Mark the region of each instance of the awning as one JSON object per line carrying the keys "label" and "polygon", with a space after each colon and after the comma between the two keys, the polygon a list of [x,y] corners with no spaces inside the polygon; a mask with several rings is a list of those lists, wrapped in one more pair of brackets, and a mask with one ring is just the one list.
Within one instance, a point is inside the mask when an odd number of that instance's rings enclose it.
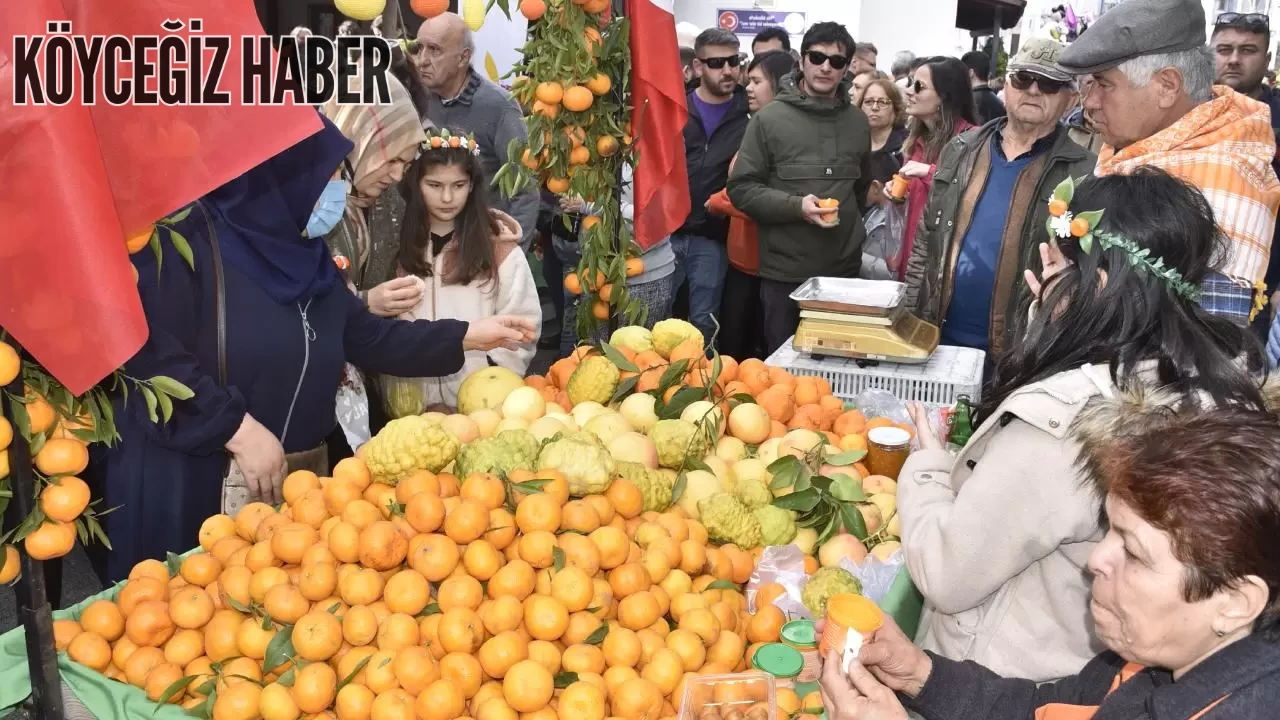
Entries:
{"label": "awning", "polygon": [[996,25],[997,9],[999,12],[999,24],[1002,29],[1010,29],[1017,26],[1020,21],[1026,6],[1026,0],[958,0],[956,18],[956,27],[963,30],[991,32]]}

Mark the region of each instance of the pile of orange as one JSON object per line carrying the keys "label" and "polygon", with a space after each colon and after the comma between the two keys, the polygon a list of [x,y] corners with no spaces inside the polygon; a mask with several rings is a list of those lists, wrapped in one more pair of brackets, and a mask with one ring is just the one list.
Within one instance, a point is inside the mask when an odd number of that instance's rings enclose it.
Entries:
{"label": "pile of orange", "polygon": [[362,460],[340,462],[331,479],[296,471],[285,480],[281,509],[254,502],[234,516],[211,516],[199,530],[200,551],[167,565],[153,559],[137,564],[115,599],[94,602],[76,619],[56,623],[57,643],[75,661],[144,690],[150,698],[205,709],[219,720],[323,718],[389,720],[552,720],[655,719],[674,717],[690,676],[744,671],[756,643],[777,641],[785,617],[772,605],[751,616],[742,592],[761,551],[709,546],[705,528],[676,509],[642,513],[643,496],[631,482],[617,478],[604,494],[571,499],[565,478],[556,471],[518,472],[506,481],[483,473],[463,478],[420,471],[393,487],[372,482]]}

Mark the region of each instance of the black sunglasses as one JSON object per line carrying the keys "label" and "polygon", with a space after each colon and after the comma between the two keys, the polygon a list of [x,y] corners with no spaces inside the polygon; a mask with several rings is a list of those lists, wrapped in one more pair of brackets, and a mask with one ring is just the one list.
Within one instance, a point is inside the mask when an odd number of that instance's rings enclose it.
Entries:
{"label": "black sunglasses", "polygon": [[912,88],[915,94],[920,94],[927,90],[933,89],[923,84],[923,82],[919,80],[914,80],[910,87]]}
{"label": "black sunglasses", "polygon": [[1038,85],[1041,93],[1048,95],[1057,94],[1070,85],[1069,82],[1055,80],[1029,72],[1020,71],[1009,74],[1008,79],[1011,86],[1020,91],[1026,91],[1034,84]]}
{"label": "black sunglasses", "polygon": [[805,54],[810,63],[815,66],[819,66],[829,62],[832,69],[839,70],[843,69],[849,64],[849,57],[841,55],[830,55],[814,50],[809,50]]}
{"label": "black sunglasses", "polygon": [[1232,27],[1237,27],[1259,32],[1269,32],[1269,15],[1261,13],[1246,13],[1226,12],[1218,15],[1215,21],[1215,28]]}
{"label": "black sunglasses", "polygon": [[722,69],[727,65],[732,68],[738,68],[741,62],[741,58],[737,55],[722,57],[698,58],[698,60],[713,70],[718,70]]}

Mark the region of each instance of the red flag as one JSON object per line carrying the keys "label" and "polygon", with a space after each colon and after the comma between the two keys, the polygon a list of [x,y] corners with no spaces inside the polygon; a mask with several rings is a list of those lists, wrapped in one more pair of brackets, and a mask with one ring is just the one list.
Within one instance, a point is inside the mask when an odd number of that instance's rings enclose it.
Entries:
{"label": "red flag", "polygon": [[[251,0],[227,0],[212,6],[205,0],[112,0],[26,0],[0,3],[0,167],[5,186],[0,198],[0,217],[5,222],[0,241],[0,324],[74,394],[82,393],[130,358],[145,341],[147,330],[125,246],[126,238],[320,129],[319,118],[310,106],[247,106],[241,103],[242,35],[264,35]],[[95,104],[83,104],[80,90],[84,77],[77,65],[73,74],[75,93],[67,105],[35,104],[29,90],[24,104],[17,105],[17,85],[26,85],[15,51],[15,36],[46,36],[44,49],[36,62],[47,89],[50,71],[45,59],[50,22],[71,22],[71,36],[231,36],[232,42],[218,89],[231,93],[231,106],[109,104],[103,94],[105,58],[97,63]],[[164,21],[202,19],[202,30],[169,32],[160,27]],[[132,63],[117,62],[119,77],[133,77]],[[158,89],[154,71],[146,89]]]}
{"label": "red flag", "polygon": [[683,137],[688,110],[673,11],[673,0],[630,0],[630,44],[632,51],[632,89],[633,118],[640,121],[633,129],[638,141],[639,158],[634,174],[634,232],[636,244],[647,249],[679,228],[687,218],[691,209]]}

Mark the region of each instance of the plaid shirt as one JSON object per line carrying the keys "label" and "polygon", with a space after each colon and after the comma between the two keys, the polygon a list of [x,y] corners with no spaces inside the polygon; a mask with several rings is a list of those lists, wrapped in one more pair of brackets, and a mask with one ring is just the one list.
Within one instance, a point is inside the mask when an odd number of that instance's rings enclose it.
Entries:
{"label": "plaid shirt", "polygon": [[[1198,187],[1213,209],[1219,225],[1230,241],[1227,259],[1220,271],[1251,297],[1254,284],[1264,279],[1280,202],[1280,182],[1271,166],[1277,148],[1268,106],[1223,86],[1214,86],[1214,99],[1196,107],[1168,128],[1117,151],[1107,145],[1100,151],[1096,175],[1128,174],[1143,166],[1156,166]],[[1235,304],[1235,300],[1205,293],[1204,306]],[[1210,281],[1205,285],[1216,294],[1219,289]]]}
{"label": "plaid shirt", "polygon": [[1201,284],[1201,307],[1210,314],[1227,317],[1243,327],[1248,325],[1254,302],[1254,289],[1242,287],[1231,279],[1219,273],[1210,273]]}

